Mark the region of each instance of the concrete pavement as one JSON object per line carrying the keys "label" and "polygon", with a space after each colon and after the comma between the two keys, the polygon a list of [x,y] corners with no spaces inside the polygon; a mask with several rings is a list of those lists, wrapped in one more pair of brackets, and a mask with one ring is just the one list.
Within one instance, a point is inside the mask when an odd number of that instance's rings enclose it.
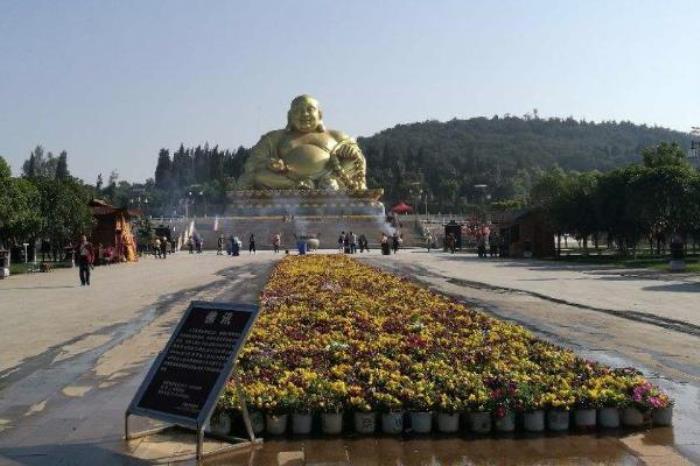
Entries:
{"label": "concrete pavement", "polygon": [[[162,347],[191,299],[254,302],[278,256],[266,251],[254,256],[231,257],[180,253],[165,260],[146,258],[139,263],[96,268],[92,287],[80,288],[76,270],[57,270],[50,273],[19,276],[0,282],[0,315],[4,324],[0,329],[0,464],[117,464],[192,463],[181,456],[192,451],[190,438],[159,436],[126,445],[121,439],[123,413],[153,358]],[[451,464],[456,461],[530,464],[594,462],[604,464],[679,464],[700,459],[698,409],[700,370],[698,336],[663,324],[667,319],[692,327],[697,322],[692,311],[694,281],[651,277],[616,279],[609,269],[603,273],[578,266],[557,271],[535,261],[483,262],[473,257],[405,250],[394,256],[381,256],[376,252],[360,257],[472,303],[497,316],[522,323],[545,338],[573,348],[582,355],[613,364],[640,366],[679,400],[675,427],[642,432],[526,438],[407,438],[267,439],[261,451],[229,457],[216,464],[280,464],[301,454],[307,464]],[[632,302],[634,310],[662,321],[629,319],[595,309],[629,310]],[[574,299],[571,306],[550,298]],[[672,305],[658,306],[658,300]]]}

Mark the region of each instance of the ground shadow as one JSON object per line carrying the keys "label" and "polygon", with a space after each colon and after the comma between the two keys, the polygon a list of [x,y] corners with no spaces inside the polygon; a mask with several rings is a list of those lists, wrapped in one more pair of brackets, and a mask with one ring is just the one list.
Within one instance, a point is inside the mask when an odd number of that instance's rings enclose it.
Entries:
{"label": "ground shadow", "polygon": [[94,443],[77,443],[73,444],[50,444],[20,447],[0,448],[0,460],[5,459],[20,465],[33,466],[41,466],[62,464],[79,465],[124,466],[144,466],[154,464],[151,462],[132,457],[111,449],[106,445],[101,445]]}
{"label": "ground shadow", "polygon": [[671,283],[663,285],[654,285],[641,288],[645,291],[660,291],[667,292],[665,291],[678,292],[700,292],[700,283]]}

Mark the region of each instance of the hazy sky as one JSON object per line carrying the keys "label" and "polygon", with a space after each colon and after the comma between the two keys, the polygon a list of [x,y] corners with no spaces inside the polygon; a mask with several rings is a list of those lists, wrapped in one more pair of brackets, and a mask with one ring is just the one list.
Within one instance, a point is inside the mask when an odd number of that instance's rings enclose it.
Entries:
{"label": "hazy sky", "polygon": [[97,174],[117,170],[123,180],[141,181],[153,175],[158,148],[196,145],[207,141],[225,148],[254,144],[262,133],[282,127],[291,97],[307,92],[320,99],[327,126],[365,137],[398,123],[510,113],[518,116],[537,108],[541,116],[570,116],[592,120],[628,120],[688,131],[700,122],[700,1],[463,1],[201,1],[0,0],[0,151],[16,173],[37,143],[56,153],[67,149],[72,173],[94,183]]}

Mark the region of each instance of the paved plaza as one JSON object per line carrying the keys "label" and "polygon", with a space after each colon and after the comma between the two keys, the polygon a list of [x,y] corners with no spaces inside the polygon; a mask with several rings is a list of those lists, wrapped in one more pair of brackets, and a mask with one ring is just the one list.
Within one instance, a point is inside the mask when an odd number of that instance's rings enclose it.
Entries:
{"label": "paved plaza", "polygon": [[[499,317],[519,322],[546,339],[572,348],[585,356],[618,366],[638,366],[677,399],[674,427],[606,435],[471,437],[344,438],[327,441],[313,438],[266,439],[262,449],[221,459],[221,464],[304,464],[356,464],[470,464],[490,461],[494,464],[582,463],[623,464],[689,464],[700,462],[700,285],[698,277],[547,262],[479,259],[472,255],[405,250],[394,256],[381,256],[375,251],[359,258],[454,296]],[[91,287],[80,287],[76,270],[62,269],[46,274],[31,274],[0,281],[0,465],[141,464],[166,463],[192,451],[193,444],[178,437],[159,436],[125,444],[122,439],[123,413],[152,360],[163,346],[191,299],[254,303],[275,261],[283,256],[266,251],[238,257],[178,253],[163,261],[148,256],[137,263],[95,268]]]}

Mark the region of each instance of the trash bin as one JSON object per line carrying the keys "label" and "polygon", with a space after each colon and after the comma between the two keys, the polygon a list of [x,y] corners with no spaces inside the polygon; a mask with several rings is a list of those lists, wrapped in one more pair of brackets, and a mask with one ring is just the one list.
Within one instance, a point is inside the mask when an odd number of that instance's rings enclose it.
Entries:
{"label": "trash bin", "polygon": [[390,255],[391,253],[390,245],[387,243],[382,243],[381,246],[382,254],[385,255]]}
{"label": "trash bin", "polygon": [[307,250],[307,245],[305,240],[302,240],[297,242],[297,246],[299,254],[300,255],[305,255]]}

